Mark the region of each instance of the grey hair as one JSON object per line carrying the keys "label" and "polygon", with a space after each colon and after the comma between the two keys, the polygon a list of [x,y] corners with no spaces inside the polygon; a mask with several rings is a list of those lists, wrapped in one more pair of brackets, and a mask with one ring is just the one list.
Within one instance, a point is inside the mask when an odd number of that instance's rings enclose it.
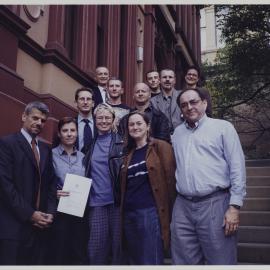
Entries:
{"label": "grey hair", "polygon": [[40,111],[47,116],[48,116],[49,112],[49,109],[47,105],[41,102],[37,101],[33,101],[33,102],[28,103],[26,106],[24,111],[27,115],[31,113],[33,109],[36,109]]}

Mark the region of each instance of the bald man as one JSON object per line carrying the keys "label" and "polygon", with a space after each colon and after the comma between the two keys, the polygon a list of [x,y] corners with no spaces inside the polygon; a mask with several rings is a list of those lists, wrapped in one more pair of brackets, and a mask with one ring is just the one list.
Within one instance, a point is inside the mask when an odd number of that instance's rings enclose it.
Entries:
{"label": "bald man", "polygon": [[[133,90],[133,97],[135,104],[135,108],[130,110],[133,111],[137,110],[140,112],[144,113],[149,117],[151,124],[151,136],[155,138],[164,140],[170,143],[170,136],[168,120],[166,116],[161,112],[157,111],[150,103],[151,95],[151,91],[148,85],[144,83],[136,83]],[[127,115],[121,119],[119,127],[119,133],[124,136],[127,131]]]}

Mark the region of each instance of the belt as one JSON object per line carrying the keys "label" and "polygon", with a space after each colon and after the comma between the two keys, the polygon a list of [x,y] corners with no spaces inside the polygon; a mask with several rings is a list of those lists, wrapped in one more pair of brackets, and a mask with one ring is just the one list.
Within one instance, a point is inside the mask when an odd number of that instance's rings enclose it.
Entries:
{"label": "belt", "polygon": [[215,196],[216,195],[229,192],[229,188],[225,188],[227,189],[220,189],[213,192],[207,195],[201,196],[188,196],[178,193],[178,195],[187,200],[194,202],[199,202]]}

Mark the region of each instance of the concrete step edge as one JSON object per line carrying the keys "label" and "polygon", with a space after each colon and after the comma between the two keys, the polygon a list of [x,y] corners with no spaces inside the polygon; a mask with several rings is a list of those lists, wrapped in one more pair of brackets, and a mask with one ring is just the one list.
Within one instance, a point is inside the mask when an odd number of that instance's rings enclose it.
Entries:
{"label": "concrete step edge", "polygon": [[247,179],[252,179],[250,180],[255,179],[259,179],[257,178],[264,179],[270,179],[270,174],[269,176],[263,175],[262,176],[260,175],[257,176],[255,175],[251,176],[246,176]]}
{"label": "concrete step edge", "polygon": [[264,225],[265,226],[260,226],[256,225],[258,226],[254,225],[256,226],[248,225],[241,225],[240,224],[239,229],[254,229],[259,230],[270,229],[270,226],[266,226]]}
{"label": "concrete step edge", "polygon": [[[269,200],[270,198],[270,197],[262,197],[258,198],[257,196],[259,195],[256,195],[256,197],[248,196],[244,199],[244,201],[250,199],[254,199],[254,201],[262,201]],[[251,201],[253,200],[248,200]]]}
{"label": "concrete step edge", "polygon": [[270,243],[252,243],[238,242],[237,246],[239,247],[243,247],[258,248],[270,248]]}
{"label": "concrete step edge", "polygon": [[257,213],[260,214],[258,213],[263,214],[270,214],[270,211],[265,211],[251,210],[241,210],[240,213],[251,214]]}

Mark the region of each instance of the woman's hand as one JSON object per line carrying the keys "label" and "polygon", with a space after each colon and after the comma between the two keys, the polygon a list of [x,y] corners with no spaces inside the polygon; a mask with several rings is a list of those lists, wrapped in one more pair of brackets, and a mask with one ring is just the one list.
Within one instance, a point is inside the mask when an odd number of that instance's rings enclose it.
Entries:
{"label": "woman's hand", "polygon": [[68,191],[61,190],[57,190],[57,198],[59,199],[61,197],[66,197],[70,195],[70,192]]}

